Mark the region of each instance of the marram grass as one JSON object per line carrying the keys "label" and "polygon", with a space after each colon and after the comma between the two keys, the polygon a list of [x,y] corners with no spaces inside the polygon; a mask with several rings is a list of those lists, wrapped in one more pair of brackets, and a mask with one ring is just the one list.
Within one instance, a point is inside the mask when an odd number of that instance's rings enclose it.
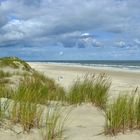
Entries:
{"label": "marram grass", "polygon": [[99,107],[103,109],[105,108],[108,96],[108,92],[110,87],[110,79],[105,74],[101,74],[97,76],[90,74],[84,76],[84,79],[77,79],[74,83],[70,89],[70,90],[67,97],[69,103],[74,104],[80,104],[84,102],[90,102],[96,106]]}
{"label": "marram grass", "polygon": [[69,112],[67,111],[63,108],[57,104],[54,105],[54,106],[50,108],[48,106],[47,111],[45,115],[45,125],[41,132],[43,140],[62,140],[64,139],[63,134],[66,121],[67,121]]}
{"label": "marram grass", "polygon": [[3,78],[4,78],[12,76],[12,74],[8,72],[4,72],[3,70],[0,70],[0,79]]}
{"label": "marram grass", "polygon": [[56,101],[63,101],[65,98],[65,92],[63,88],[55,83],[52,79],[48,78],[47,78],[42,74],[36,72],[31,75],[26,75],[19,84],[18,88],[17,89],[13,94],[12,98],[16,97],[18,100],[26,101],[27,100],[30,102],[32,102],[40,104],[47,104],[49,100],[50,102],[51,100]]}
{"label": "marram grass", "polygon": [[17,69],[20,68],[21,64],[22,65],[22,69],[27,71],[31,71],[32,69],[26,62],[16,57],[2,57],[4,58],[0,58],[0,67],[9,67]]}
{"label": "marram grass", "polygon": [[135,110],[136,110],[135,114],[136,122],[137,129],[140,129],[140,94],[139,96],[136,100]]}
{"label": "marram grass", "polygon": [[[100,74],[99,76],[91,75],[90,74],[85,76],[84,79],[78,79],[71,87],[67,94],[62,87],[57,84],[51,79],[44,76],[44,75],[34,71],[34,72],[30,74],[26,73],[19,84],[16,90],[7,90],[6,85],[4,84],[0,84],[0,126],[2,123],[3,119],[10,119],[14,123],[19,123],[23,127],[23,131],[29,132],[33,128],[42,128],[43,126],[42,133],[42,140],[63,140],[63,135],[65,120],[60,117],[62,112],[58,105],[52,109],[47,107],[47,111],[41,107],[43,103],[43,105],[47,105],[48,101],[55,101],[59,102],[63,101],[67,102],[71,104],[80,104],[84,102],[89,102],[102,109],[104,108],[106,121],[105,126],[105,134],[117,135],[120,131],[124,133],[128,130],[140,129],[140,95],[136,95],[136,91],[130,95],[121,95],[112,103],[107,104],[109,88],[111,83],[109,78],[104,74]],[[12,107],[8,99],[3,100],[3,96],[12,99]],[[45,117],[45,125],[43,125],[44,111],[46,112]],[[3,73],[1,73],[1,77],[10,76],[8,73],[3,76]],[[7,96],[10,92],[11,96]]]}
{"label": "marram grass", "polygon": [[132,131],[140,128],[140,95],[137,95],[134,93],[130,95],[126,94],[127,95],[120,95],[114,102],[108,105],[105,111],[106,122],[105,127],[105,134],[117,135],[120,132],[124,133],[128,130]]}

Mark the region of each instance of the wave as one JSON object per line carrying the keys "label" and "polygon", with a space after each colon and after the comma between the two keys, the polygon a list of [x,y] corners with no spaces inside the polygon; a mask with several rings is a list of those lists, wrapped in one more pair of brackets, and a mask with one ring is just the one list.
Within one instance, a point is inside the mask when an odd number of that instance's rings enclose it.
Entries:
{"label": "wave", "polygon": [[101,61],[94,61],[96,60],[91,61],[93,60],[89,61],[88,60],[86,61],[81,60],[83,61],[70,61],[64,60],[66,61],[40,61],[38,62],[52,63],[56,63],[68,65],[72,65],[77,66],[77,65],[82,66],[93,67],[108,68],[122,69],[126,70],[124,69],[129,70],[135,70],[140,71],[140,61],[109,61],[105,60]]}

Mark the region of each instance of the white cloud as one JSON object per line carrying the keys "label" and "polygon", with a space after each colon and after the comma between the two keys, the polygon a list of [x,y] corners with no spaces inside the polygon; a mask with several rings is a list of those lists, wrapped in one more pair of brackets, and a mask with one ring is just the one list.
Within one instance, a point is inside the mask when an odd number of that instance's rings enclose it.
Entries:
{"label": "white cloud", "polygon": [[90,36],[90,34],[88,33],[84,33],[80,35],[83,37]]}
{"label": "white cloud", "polygon": [[121,48],[126,47],[126,43],[124,41],[120,41],[115,43],[118,47],[123,47]]}
{"label": "white cloud", "polygon": [[91,37],[86,37],[88,38],[84,38],[83,41],[85,44],[85,46],[98,47],[102,46],[101,45],[101,42],[97,41],[95,38]]}
{"label": "white cloud", "polygon": [[79,47],[86,48],[90,46],[94,47],[107,46],[109,48],[108,46],[117,46],[121,48],[125,47],[129,44],[134,47],[133,43],[138,45],[140,42],[139,38],[140,34],[140,4],[139,0],[66,0],[7,0],[1,2],[0,7],[0,47],[6,46],[10,46],[11,43],[13,47],[20,44],[30,47],[38,46],[42,47],[47,46],[47,47],[58,46],[71,47]]}
{"label": "white cloud", "polygon": [[59,54],[61,56],[65,53],[62,51],[60,51]]}
{"label": "white cloud", "polygon": [[135,40],[134,38],[134,42],[139,45],[140,44],[140,40],[136,38]]}

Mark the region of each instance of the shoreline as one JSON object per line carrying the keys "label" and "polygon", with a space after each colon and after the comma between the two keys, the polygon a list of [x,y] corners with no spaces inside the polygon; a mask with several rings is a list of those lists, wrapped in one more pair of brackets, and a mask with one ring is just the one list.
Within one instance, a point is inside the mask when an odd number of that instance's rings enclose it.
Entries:
{"label": "shoreline", "polygon": [[[124,67],[120,68],[120,67],[111,66],[104,64],[106,65],[98,64],[89,64],[85,65],[87,64],[72,63],[66,63],[52,62],[33,62],[27,61],[27,63],[32,64],[42,64],[47,65],[45,64],[50,65],[54,65],[58,66],[56,65],[61,66],[73,67],[77,67],[80,68],[78,67],[82,68],[80,67],[85,68],[95,69],[102,70],[117,71],[131,72],[135,73],[139,73],[140,75],[140,69],[131,69]],[[99,65],[101,66],[98,66]]]}
{"label": "shoreline", "polygon": [[[33,62],[28,62],[31,66],[32,67],[37,70],[44,73],[47,76],[54,79],[57,82],[67,89],[73,82],[73,80],[77,79],[77,77],[81,77],[85,74],[90,73],[95,74],[106,73],[111,79],[112,83],[111,88],[111,93],[113,90],[113,94],[118,94],[118,92],[125,91],[131,91],[135,89],[136,87],[140,87],[140,72],[131,71],[127,70],[128,71],[124,70],[108,69],[93,67],[82,66],[76,65],[67,65],[55,63],[51,63]],[[58,80],[60,78],[58,77],[63,77],[62,79]]]}

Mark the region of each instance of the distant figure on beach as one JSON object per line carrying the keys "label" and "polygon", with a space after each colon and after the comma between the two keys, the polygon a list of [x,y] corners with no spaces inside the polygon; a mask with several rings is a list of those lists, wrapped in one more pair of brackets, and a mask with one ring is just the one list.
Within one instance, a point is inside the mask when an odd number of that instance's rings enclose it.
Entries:
{"label": "distant figure on beach", "polygon": [[58,81],[62,80],[63,78],[63,76],[58,76]]}

